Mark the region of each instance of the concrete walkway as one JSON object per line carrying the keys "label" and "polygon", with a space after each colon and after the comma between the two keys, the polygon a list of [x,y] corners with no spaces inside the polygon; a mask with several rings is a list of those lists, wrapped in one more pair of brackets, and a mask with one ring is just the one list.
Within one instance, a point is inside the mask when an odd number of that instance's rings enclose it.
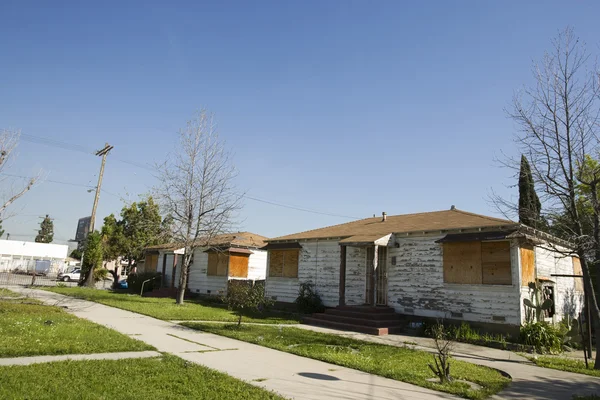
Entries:
{"label": "concrete walkway", "polygon": [[88,360],[113,360],[137,358],[149,358],[162,356],[161,353],[154,351],[141,351],[137,352],[124,352],[106,353],[84,354],[57,355],[53,356],[34,356],[10,358],[0,358],[0,366],[23,365],[30,365],[32,364],[71,360],[75,361]]}
{"label": "concrete walkway", "polygon": [[12,287],[10,289],[40,300],[47,304],[62,306],[70,313],[113,329],[154,346],[160,351],[174,354],[188,361],[207,366],[266,389],[274,391],[287,398],[315,400],[335,399],[388,400],[412,400],[457,399],[457,397],[426,389],[413,385],[306,358],[283,352],[212,334],[193,330],[171,323],[123,310],[40,290]]}
{"label": "concrete walkway", "polygon": [[[453,355],[457,359],[501,370],[511,375],[513,381],[510,386],[499,394],[491,398],[496,399],[529,399],[552,400],[571,400],[574,394],[600,394],[600,378],[538,367],[525,358],[512,352],[462,343],[455,343]],[[343,336],[371,342],[395,346],[406,346],[421,350],[433,352],[434,340],[427,338],[399,335],[376,336],[305,325],[296,326],[304,329]]]}

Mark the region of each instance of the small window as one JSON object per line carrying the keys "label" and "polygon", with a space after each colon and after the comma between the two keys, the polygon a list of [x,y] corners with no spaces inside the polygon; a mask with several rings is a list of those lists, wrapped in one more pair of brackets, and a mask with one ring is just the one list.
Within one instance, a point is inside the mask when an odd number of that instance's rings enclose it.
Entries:
{"label": "small window", "polygon": [[218,252],[209,252],[208,255],[208,261],[207,276],[227,276],[227,272],[229,260],[227,253]]}
{"label": "small window", "polygon": [[269,250],[269,277],[275,277],[298,278],[299,249],[288,249],[284,250]]}

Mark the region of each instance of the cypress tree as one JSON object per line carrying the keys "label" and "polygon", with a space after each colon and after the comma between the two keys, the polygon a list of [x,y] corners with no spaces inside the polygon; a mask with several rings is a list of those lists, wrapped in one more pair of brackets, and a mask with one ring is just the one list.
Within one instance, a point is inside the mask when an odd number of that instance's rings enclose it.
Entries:
{"label": "cypress tree", "polygon": [[53,222],[47,214],[41,223],[40,228],[41,228],[38,232],[38,234],[35,239],[35,242],[42,243],[51,243],[53,240]]}
{"label": "cypress tree", "polygon": [[540,214],[541,210],[541,203],[536,193],[531,169],[528,161],[526,157],[522,154],[520,169],[518,187],[519,185],[519,222],[534,228],[539,229],[541,224]]}

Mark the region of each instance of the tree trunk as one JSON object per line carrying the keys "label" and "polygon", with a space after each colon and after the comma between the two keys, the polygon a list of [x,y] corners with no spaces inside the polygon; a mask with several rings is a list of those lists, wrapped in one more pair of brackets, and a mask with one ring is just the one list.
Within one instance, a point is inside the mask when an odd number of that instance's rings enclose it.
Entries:
{"label": "tree trunk", "polygon": [[112,287],[113,289],[117,289],[118,287],[119,280],[118,267],[116,264],[114,270],[108,270],[110,274],[111,274],[113,278],[113,282]]}
{"label": "tree trunk", "polygon": [[88,275],[87,274],[86,279],[84,285],[88,287],[93,288],[95,287],[94,272],[95,266],[93,265],[89,268]]}
{"label": "tree trunk", "polygon": [[187,286],[187,281],[190,263],[191,259],[191,255],[188,253],[192,252],[186,248],[185,253],[182,259],[182,267],[180,273],[179,286],[176,299],[176,304],[181,305],[184,303],[184,299],[185,293]]}

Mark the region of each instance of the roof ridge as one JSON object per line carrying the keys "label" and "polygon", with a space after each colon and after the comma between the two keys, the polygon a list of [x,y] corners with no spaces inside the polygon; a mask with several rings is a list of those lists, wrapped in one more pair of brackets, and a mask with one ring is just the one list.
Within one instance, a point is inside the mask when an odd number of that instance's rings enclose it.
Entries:
{"label": "roof ridge", "polygon": [[467,215],[475,216],[483,218],[490,220],[502,222],[506,223],[507,222],[514,223],[516,222],[506,219],[498,218],[470,212],[458,209],[454,208],[456,209],[450,210],[453,211],[458,212]]}

